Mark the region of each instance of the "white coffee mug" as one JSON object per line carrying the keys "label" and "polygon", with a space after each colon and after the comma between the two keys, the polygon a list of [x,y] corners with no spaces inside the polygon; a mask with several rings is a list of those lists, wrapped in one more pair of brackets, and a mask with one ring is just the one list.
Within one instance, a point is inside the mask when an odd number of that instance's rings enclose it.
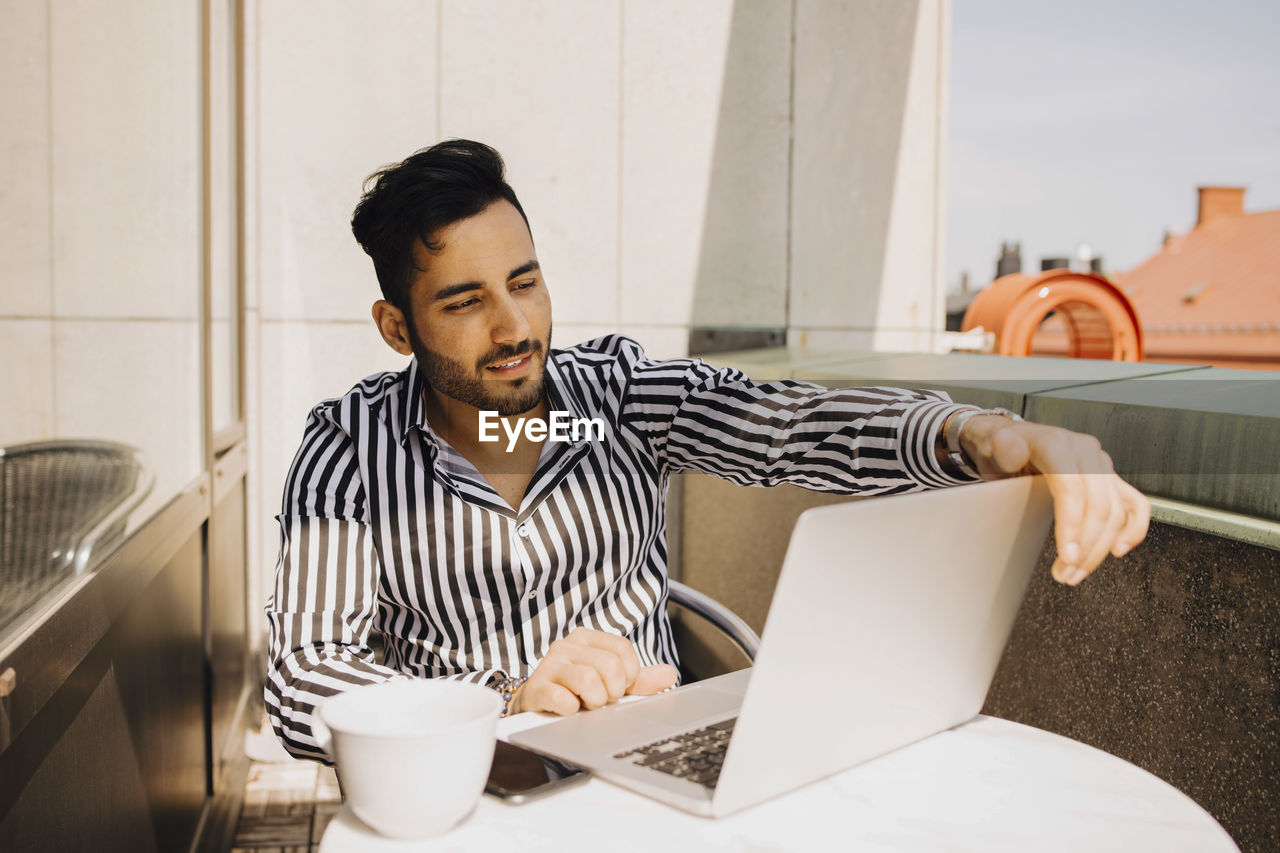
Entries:
{"label": "white coffee mug", "polygon": [[406,679],[354,688],[322,702],[317,713],[322,725],[314,727],[323,749],[334,759],[345,799],[355,816],[375,831],[390,838],[416,839],[445,833],[471,812],[483,791],[492,762],[502,702],[497,692],[478,685],[435,679]]}

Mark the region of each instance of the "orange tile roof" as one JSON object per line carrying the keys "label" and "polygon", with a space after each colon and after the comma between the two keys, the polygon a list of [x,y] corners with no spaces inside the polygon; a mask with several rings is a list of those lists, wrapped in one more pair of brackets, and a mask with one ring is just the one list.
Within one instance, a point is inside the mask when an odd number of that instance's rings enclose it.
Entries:
{"label": "orange tile roof", "polygon": [[1162,250],[1131,271],[1111,276],[1133,303],[1142,324],[1147,360],[1190,359],[1208,363],[1225,360],[1234,364],[1241,360],[1280,365],[1280,210],[1266,212],[1219,215],[1166,242]]}

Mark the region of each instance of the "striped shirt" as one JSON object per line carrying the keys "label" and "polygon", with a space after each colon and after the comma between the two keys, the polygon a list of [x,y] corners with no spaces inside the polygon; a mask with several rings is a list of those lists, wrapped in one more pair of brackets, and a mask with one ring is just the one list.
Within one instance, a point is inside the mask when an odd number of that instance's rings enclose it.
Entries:
{"label": "striped shirt", "polygon": [[[267,706],[274,728],[291,753],[322,757],[311,729],[316,702],[352,686],[405,676],[458,678],[479,683],[531,673],[552,643],[580,625],[629,638],[643,664],[678,662],[667,614],[666,490],[673,472],[695,470],[747,485],[791,484],[845,494],[885,494],[964,483],[943,471],[933,450],[942,421],[958,407],[941,393],[877,388],[833,390],[794,381],[755,383],[736,370],[718,370],[698,360],[648,361],[638,343],[609,335],[573,348],[550,351],[545,370],[549,409],[603,422],[606,434],[580,433],[576,440],[546,442],[518,512],[505,503],[470,463],[435,433],[425,418],[423,377],[414,359],[403,372],[372,375],[341,398],[323,402],[312,411],[287,480],[279,522],[283,534],[274,592],[266,608],[270,628]],[[385,657],[378,661],[368,643],[373,630],[384,635]]]}

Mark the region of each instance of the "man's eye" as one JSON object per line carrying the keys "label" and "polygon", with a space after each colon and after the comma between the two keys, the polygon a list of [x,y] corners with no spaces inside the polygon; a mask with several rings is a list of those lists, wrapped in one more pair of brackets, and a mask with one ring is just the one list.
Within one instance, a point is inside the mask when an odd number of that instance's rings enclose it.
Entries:
{"label": "man's eye", "polygon": [[474,299],[468,299],[461,302],[446,306],[445,310],[451,312],[457,311],[469,307],[478,301]]}
{"label": "man's eye", "polygon": [[536,280],[530,280],[517,283],[513,288],[517,290],[522,290],[531,288],[536,286],[537,282]]}

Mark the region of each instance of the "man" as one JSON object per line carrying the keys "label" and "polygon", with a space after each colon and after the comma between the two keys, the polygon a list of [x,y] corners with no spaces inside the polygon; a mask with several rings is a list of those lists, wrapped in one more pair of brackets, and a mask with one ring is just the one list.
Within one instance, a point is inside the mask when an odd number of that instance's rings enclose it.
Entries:
{"label": "man", "polygon": [[[354,685],[401,677],[450,677],[486,684],[504,693],[508,711],[541,710],[565,714],[599,707],[625,694],[651,694],[675,684],[677,659],[666,611],[665,495],[669,477],[680,470],[698,470],[744,484],[788,483],[847,494],[885,494],[1034,472],[1044,473],[1055,499],[1058,581],[1076,585],[1110,553],[1120,556],[1144,538],[1150,509],[1142,495],[1117,477],[1094,438],[952,404],[943,394],[878,388],[831,390],[796,382],[758,383],[695,360],[653,361],[631,340],[611,335],[565,350],[551,349],[551,303],[526,216],[504,175],[499,154],[482,144],[456,139],[424,150],[374,176],[353,217],[353,232],[373,262],[384,297],[373,305],[373,318],[386,344],[413,359],[403,372],[372,375],[343,396],[313,409],[286,484],[276,588],[267,609],[271,630],[267,704],[276,731],[294,754],[320,757],[310,722],[319,700]],[[377,661],[367,642],[374,628],[385,637],[385,663]]]}

